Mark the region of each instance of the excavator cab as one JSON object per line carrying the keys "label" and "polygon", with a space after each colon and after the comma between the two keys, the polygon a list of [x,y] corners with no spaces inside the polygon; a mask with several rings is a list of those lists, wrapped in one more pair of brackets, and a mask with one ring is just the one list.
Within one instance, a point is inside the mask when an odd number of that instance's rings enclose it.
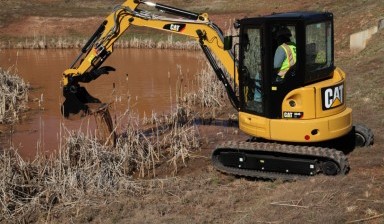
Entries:
{"label": "excavator cab", "polygon": [[[264,17],[248,18],[237,21],[236,25],[240,28],[239,41],[239,74],[240,128],[251,135],[275,140],[291,142],[317,142],[337,138],[350,132],[352,128],[351,109],[345,106],[345,91],[344,84],[345,74],[334,66],[333,43],[333,14],[324,12],[291,12],[270,15]],[[277,36],[285,34],[291,43],[295,45],[295,59],[283,79],[278,75],[274,63],[275,52],[279,45]],[[282,126],[292,130],[289,135],[282,130]]]}
{"label": "excavator cab", "polygon": [[[289,118],[291,117],[282,113],[282,105],[284,98],[288,92],[301,87],[330,78],[334,69],[333,48],[333,44],[332,13],[327,13],[293,12],[294,13],[274,14],[270,16],[258,18],[253,18],[240,20],[240,55],[239,59],[240,85],[240,90],[241,107],[243,111],[273,119]],[[289,32],[290,41],[296,45],[296,62],[287,72],[284,78],[279,77],[274,67],[274,58],[277,47],[278,49],[277,36],[281,31],[285,32]],[[304,113],[295,113],[292,117],[300,118]],[[340,101],[344,100],[340,95]]]}

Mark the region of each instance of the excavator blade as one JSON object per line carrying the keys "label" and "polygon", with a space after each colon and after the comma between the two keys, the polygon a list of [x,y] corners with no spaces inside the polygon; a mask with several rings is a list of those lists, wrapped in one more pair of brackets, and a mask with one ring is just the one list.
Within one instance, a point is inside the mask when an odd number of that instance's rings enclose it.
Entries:
{"label": "excavator blade", "polygon": [[78,85],[76,86],[70,86],[64,87],[63,92],[65,99],[61,107],[61,111],[64,117],[71,120],[75,120],[90,114],[96,110],[94,109],[91,112],[89,105],[92,104],[92,108],[96,108],[98,104],[100,107],[104,107],[100,100],[90,95],[87,90],[83,87]]}

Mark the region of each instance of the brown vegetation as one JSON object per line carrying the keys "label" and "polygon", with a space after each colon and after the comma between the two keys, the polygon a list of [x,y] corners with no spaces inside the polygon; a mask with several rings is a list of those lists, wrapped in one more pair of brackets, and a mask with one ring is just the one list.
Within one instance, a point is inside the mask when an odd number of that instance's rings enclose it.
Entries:
{"label": "brown vegetation", "polygon": [[118,137],[115,147],[106,145],[98,139],[80,132],[67,132],[63,126],[64,133],[62,146],[54,156],[47,158],[43,155],[37,155],[33,161],[24,161],[14,148],[4,150],[0,156],[0,209],[0,221],[11,220],[19,222],[27,222],[36,221],[39,217],[35,214],[46,213],[47,220],[51,220],[50,213],[52,208],[57,206],[66,209],[85,206],[90,203],[86,198],[90,195],[103,197],[115,195],[135,195],[145,190],[141,182],[132,177],[156,176],[156,167],[162,164],[170,164],[169,170],[176,173],[179,166],[184,164],[191,151],[196,150],[199,146],[196,127],[192,125],[190,120],[180,119],[176,112],[167,122],[155,122],[152,128],[145,131],[138,128],[138,124],[133,121],[137,119],[128,118],[129,122],[125,132]]}
{"label": "brown vegetation", "polygon": [[5,70],[0,67],[0,124],[13,124],[18,121],[20,117],[20,113],[26,110],[27,108],[29,85],[22,79],[16,74],[12,73],[9,68],[9,70]]}
{"label": "brown vegetation", "polygon": [[[82,48],[88,40],[82,37],[43,37],[37,36],[32,38],[26,38],[22,40],[18,40],[18,39],[6,42],[0,42],[0,49],[65,49]],[[161,36],[157,38],[152,38],[144,36],[134,36],[127,38],[123,38],[114,43],[114,47],[117,48],[160,49],[188,50],[196,50],[200,49],[198,42],[184,39],[182,40],[174,39],[172,35],[168,36],[166,39]]]}

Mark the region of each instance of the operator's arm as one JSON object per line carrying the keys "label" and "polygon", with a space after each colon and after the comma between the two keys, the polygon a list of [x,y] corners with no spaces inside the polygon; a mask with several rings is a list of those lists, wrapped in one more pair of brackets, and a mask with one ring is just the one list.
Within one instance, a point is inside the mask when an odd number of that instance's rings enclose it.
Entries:
{"label": "operator's arm", "polygon": [[276,49],[274,57],[274,67],[275,71],[279,71],[279,69],[280,69],[282,65],[284,60],[285,60],[286,56],[284,49],[280,46]]}

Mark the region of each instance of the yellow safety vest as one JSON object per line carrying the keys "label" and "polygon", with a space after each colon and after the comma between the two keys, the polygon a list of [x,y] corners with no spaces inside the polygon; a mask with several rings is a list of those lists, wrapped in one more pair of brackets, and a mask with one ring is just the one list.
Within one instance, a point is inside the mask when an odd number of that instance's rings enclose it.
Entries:
{"label": "yellow safety vest", "polygon": [[284,50],[286,54],[286,58],[283,62],[279,72],[278,71],[278,75],[283,79],[286,73],[289,69],[291,67],[296,63],[296,46],[293,44],[289,44],[289,45],[284,43],[281,46]]}

